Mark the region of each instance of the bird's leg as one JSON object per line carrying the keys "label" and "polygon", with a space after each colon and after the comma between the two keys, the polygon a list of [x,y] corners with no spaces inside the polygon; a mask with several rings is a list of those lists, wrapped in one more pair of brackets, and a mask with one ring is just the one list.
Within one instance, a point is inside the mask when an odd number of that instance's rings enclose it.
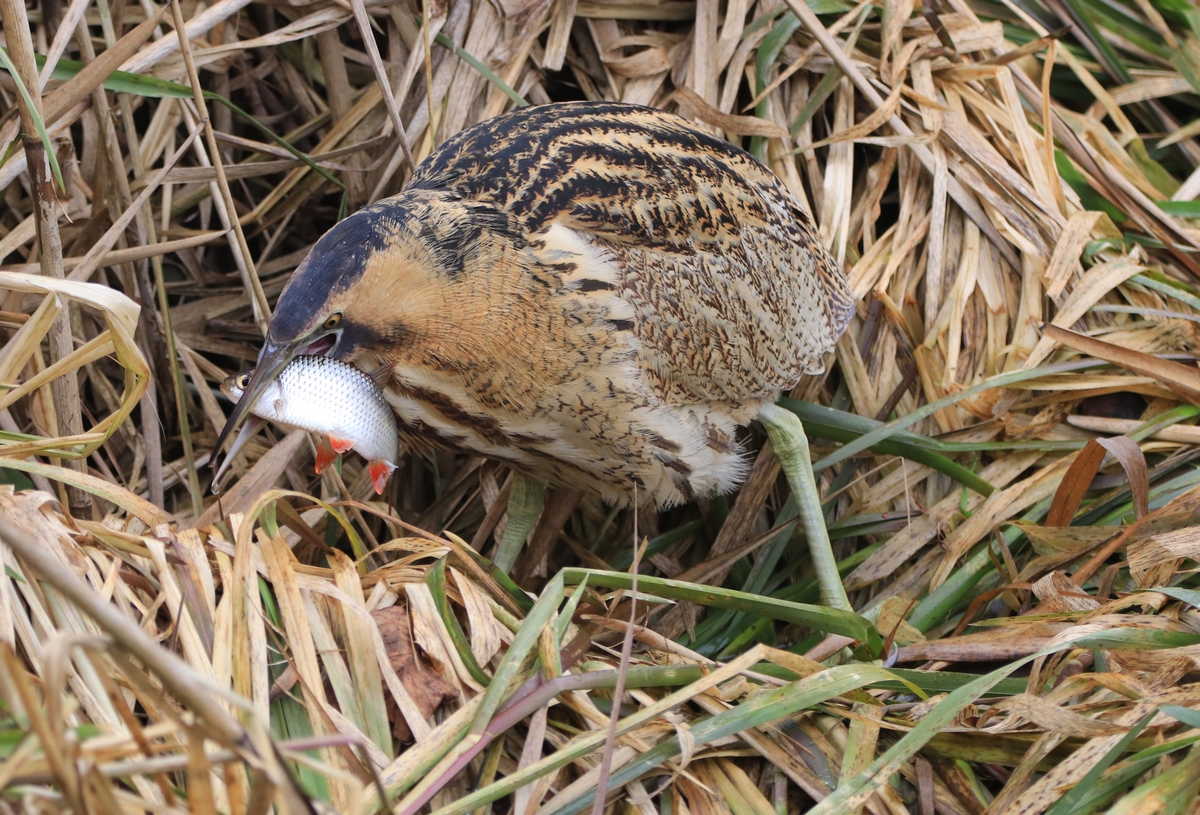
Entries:
{"label": "bird's leg", "polygon": [[799,508],[818,582],[822,605],[853,612],[842,584],[824,521],[817,485],[813,472],[806,435],[801,421],[794,413],[776,404],[766,404],[759,410],[758,418],[765,428]]}
{"label": "bird's leg", "polygon": [[512,484],[507,511],[507,520],[504,533],[493,558],[494,565],[506,574],[510,574],[517,557],[534,527],[542,511],[545,500],[545,486],[514,471],[512,475]]}

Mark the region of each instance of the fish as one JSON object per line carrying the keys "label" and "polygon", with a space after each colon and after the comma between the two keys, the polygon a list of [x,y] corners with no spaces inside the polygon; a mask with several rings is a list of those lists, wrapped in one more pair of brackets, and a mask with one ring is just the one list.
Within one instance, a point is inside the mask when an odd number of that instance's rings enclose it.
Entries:
{"label": "fish", "polygon": [[[267,420],[309,431],[327,437],[318,447],[316,469],[318,474],[339,455],[353,449],[366,460],[376,494],[381,494],[399,459],[399,437],[394,413],[371,375],[351,365],[324,356],[298,356],[272,381],[250,411],[255,418],[244,426],[214,478],[216,485],[235,455]],[[239,402],[255,371],[250,370],[226,377],[220,389],[232,402]]]}

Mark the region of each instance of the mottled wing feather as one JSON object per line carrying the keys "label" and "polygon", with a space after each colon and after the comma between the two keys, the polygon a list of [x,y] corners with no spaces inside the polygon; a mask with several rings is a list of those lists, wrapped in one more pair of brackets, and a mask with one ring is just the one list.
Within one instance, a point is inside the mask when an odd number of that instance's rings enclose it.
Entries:
{"label": "mottled wing feather", "polygon": [[450,138],[416,171],[409,188],[447,189],[466,200],[483,201],[510,214],[537,251],[537,237],[559,226],[573,229],[620,269],[619,293],[633,310],[632,319],[614,323],[636,333],[646,377],[671,402],[760,399],[792,386],[802,374],[822,371],[822,358],[845,328],[854,307],[845,280],[808,219],[769,170],[743,151],[688,126],[682,119],[646,108],[591,102],[512,112]]}

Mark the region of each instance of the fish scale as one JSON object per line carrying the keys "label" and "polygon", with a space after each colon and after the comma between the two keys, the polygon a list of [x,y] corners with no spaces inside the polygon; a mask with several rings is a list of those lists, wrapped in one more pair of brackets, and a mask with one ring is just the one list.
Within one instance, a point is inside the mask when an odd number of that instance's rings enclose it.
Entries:
{"label": "fish scale", "polygon": [[[327,436],[334,451],[341,453],[353,449],[369,462],[372,478],[377,492],[382,492],[382,486],[399,458],[399,444],[395,416],[370,375],[353,366],[330,358],[317,356],[298,356],[288,365],[251,408],[251,413],[258,417]],[[239,401],[251,371],[226,378],[221,388],[232,401]],[[332,458],[332,453],[318,452],[318,473]]]}

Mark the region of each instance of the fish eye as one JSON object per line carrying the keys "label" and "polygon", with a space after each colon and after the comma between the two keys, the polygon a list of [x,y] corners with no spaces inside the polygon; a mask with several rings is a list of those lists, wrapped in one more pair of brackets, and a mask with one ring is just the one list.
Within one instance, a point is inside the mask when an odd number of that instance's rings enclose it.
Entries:
{"label": "fish eye", "polygon": [[250,378],[249,374],[243,374],[238,377],[236,381],[239,388],[243,390],[247,388],[249,384]]}
{"label": "fish eye", "polygon": [[330,315],[325,321],[322,327],[327,330],[331,330],[337,327],[340,323],[342,319],[342,313],[337,312]]}

